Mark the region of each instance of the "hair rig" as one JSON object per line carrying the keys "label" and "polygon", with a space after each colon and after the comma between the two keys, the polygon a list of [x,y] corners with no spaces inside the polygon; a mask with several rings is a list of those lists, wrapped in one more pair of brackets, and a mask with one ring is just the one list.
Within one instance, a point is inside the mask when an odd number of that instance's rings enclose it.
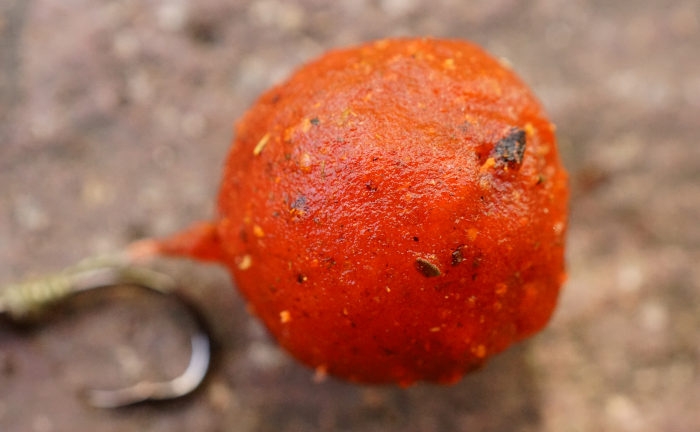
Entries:
{"label": "hair rig", "polygon": [[[141,266],[150,257],[182,257],[225,266],[252,314],[262,322],[281,347],[321,377],[329,375],[356,383],[406,386],[423,381],[450,384],[483,365],[490,358],[543,329],[549,321],[566,278],[565,249],[569,190],[567,173],[559,158],[554,127],[537,98],[506,62],[465,41],[424,38],[384,39],[329,52],[298,69],[289,79],[265,92],[238,122],[234,140],[224,164],[216,216],[169,237],[136,242],[118,259],[84,263],[55,277],[11,287],[0,294],[0,312],[19,318],[52,301],[93,288],[126,282],[175,296],[172,279]],[[100,406],[119,406],[144,400],[177,397],[194,389],[207,371],[209,344],[205,331],[192,336],[192,361],[184,375],[165,383],[141,383],[117,391],[90,391],[90,403]]]}
{"label": "hair rig", "polygon": [[38,320],[53,306],[77,294],[102,288],[136,286],[164,296],[172,296],[177,300],[194,325],[194,331],[191,337],[191,356],[186,370],[179,376],[167,381],[156,382],[150,381],[141,381],[127,387],[112,390],[100,389],[88,389],[85,393],[88,404],[102,408],[117,408],[147,401],[175,399],[191,393],[199,386],[206,376],[210,362],[210,339],[206,329],[193,306],[175,290],[176,282],[168,275],[133,263],[126,254],[87,259],[58,273],[10,285],[0,289],[0,317],[4,316],[12,321],[20,323]]}

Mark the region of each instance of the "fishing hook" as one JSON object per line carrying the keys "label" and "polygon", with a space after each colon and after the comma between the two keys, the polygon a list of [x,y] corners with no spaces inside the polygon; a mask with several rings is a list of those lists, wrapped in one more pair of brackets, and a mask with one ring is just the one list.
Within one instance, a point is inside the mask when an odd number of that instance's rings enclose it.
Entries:
{"label": "fishing hook", "polygon": [[117,408],[147,401],[166,400],[182,397],[194,391],[204,379],[209,367],[211,346],[209,337],[197,312],[190,303],[176,292],[174,279],[167,275],[141,266],[134,265],[126,255],[116,255],[85,260],[56,274],[10,285],[0,289],[0,317],[5,316],[13,321],[20,322],[38,317],[41,313],[60,301],[79,293],[100,288],[129,285],[145,288],[162,295],[174,295],[191,316],[196,327],[191,339],[191,354],[188,367],[181,375],[171,380],[162,382],[142,381],[128,387],[112,390],[88,389],[85,394],[88,404],[101,408]]}

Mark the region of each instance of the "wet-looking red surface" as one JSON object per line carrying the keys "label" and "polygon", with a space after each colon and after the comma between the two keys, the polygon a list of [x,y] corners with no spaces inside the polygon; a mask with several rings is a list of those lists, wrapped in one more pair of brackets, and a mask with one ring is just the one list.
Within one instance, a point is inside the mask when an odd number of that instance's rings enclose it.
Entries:
{"label": "wet-looking red surface", "polygon": [[509,68],[474,45],[461,41],[398,38],[331,52],[298,70],[289,80],[265,93],[240,121],[225,167],[219,198],[219,217],[159,243],[160,252],[226,264],[253,311],[288,352],[318,371],[360,382],[410,384],[420,379],[449,383],[484,363],[487,358],[541,329],[549,320],[565,277],[564,248],[568,194],[566,173],[560,162],[552,126],[533,94]]}

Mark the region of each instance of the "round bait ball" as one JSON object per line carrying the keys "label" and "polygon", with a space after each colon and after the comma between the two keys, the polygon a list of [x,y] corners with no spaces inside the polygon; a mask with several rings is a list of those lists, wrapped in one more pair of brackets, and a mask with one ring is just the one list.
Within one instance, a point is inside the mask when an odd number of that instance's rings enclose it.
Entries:
{"label": "round bait ball", "polygon": [[550,320],[564,277],[564,246],[568,199],[567,176],[558,156],[553,125],[527,86],[505,65],[466,41],[428,39],[395,39],[333,51],[299,69],[287,81],[267,91],[237,123],[236,136],[227,159],[219,199],[219,218],[193,231],[197,241],[189,241],[189,255],[220,261],[230,269],[236,284],[254,312],[287,351],[317,371],[359,382],[410,384],[418,380],[453,382],[508,346],[540,330]]}

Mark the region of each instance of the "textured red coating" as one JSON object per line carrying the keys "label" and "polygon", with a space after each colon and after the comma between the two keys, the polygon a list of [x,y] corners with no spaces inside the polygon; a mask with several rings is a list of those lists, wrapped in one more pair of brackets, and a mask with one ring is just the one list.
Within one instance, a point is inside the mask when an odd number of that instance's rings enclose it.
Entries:
{"label": "textured red coating", "polygon": [[304,363],[325,373],[360,382],[412,384],[416,379],[449,383],[484,363],[488,357],[541,329],[549,321],[564,277],[564,243],[568,194],[566,173],[560,162],[552,126],[533,94],[510,69],[474,45],[461,41],[425,39],[384,40],[345,50],[332,51],[297,71],[288,81],[267,91],[237,124],[236,136],[227,160],[219,198],[220,218],[161,243],[161,251],[225,263],[250,307],[284,348]]}

